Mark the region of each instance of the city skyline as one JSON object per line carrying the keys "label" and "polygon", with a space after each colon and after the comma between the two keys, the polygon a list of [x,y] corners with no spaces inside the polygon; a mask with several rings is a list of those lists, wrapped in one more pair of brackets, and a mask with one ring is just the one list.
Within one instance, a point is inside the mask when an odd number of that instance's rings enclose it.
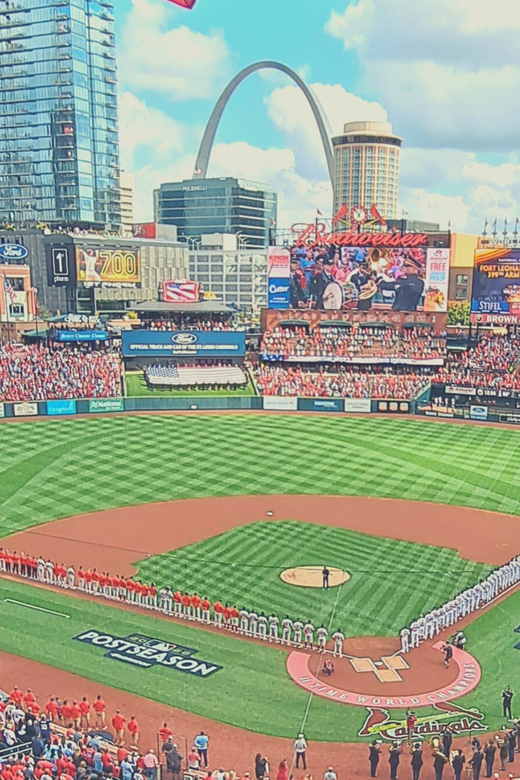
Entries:
{"label": "city skyline", "polygon": [[[514,222],[520,199],[520,169],[517,150],[514,87],[520,75],[515,43],[520,35],[520,11],[501,0],[490,9],[482,0],[452,2],[427,0],[418,7],[408,0],[331,1],[324,6],[311,0],[300,1],[297,14],[290,3],[243,4],[237,0],[200,1],[191,13],[159,0],[119,0],[115,25],[119,62],[122,165],[138,174],[137,218],[151,217],[151,190],[165,180],[175,181],[191,176],[198,144],[216,99],[231,77],[245,66],[260,59],[275,59],[293,68],[312,86],[328,117],[334,134],[339,134],[347,121],[391,121],[395,132],[404,138],[399,205],[414,217],[439,221],[444,227],[481,232],[485,219]],[[233,175],[263,181],[280,192],[279,225],[313,217],[316,208],[330,214],[332,198],[318,135],[300,91],[280,74],[252,76],[231,101],[218,133],[208,176]]]}

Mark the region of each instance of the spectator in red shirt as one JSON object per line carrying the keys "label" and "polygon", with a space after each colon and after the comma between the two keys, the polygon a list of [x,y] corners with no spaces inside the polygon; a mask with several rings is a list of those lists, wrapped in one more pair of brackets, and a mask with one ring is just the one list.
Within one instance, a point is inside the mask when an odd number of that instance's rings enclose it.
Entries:
{"label": "spectator in red shirt", "polygon": [[101,695],[98,695],[94,701],[92,706],[94,710],[95,714],[95,724],[96,728],[104,727],[106,719],[106,704],[103,699]]}
{"label": "spectator in red shirt", "polygon": [[112,717],[112,726],[114,730],[115,734],[115,740],[116,744],[120,745],[124,745],[124,730],[126,722],[126,719],[118,709]]}

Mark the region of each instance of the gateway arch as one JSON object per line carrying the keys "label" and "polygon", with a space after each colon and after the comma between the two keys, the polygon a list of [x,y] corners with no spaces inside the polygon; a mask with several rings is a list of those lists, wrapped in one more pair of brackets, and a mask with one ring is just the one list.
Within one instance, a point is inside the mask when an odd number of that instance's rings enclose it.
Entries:
{"label": "gateway arch", "polygon": [[327,119],[317,99],[310,89],[297,73],[287,66],[275,61],[261,61],[248,66],[238,73],[230,82],[222,93],[217,102],[210,117],[201,142],[197,157],[193,179],[206,178],[212,148],[220,120],[227,104],[233,93],[243,80],[256,71],[264,69],[274,69],[282,72],[290,77],[302,91],[310,106],[319,129],[331,182],[333,184],[333,153],[331,139],[331,133]]}

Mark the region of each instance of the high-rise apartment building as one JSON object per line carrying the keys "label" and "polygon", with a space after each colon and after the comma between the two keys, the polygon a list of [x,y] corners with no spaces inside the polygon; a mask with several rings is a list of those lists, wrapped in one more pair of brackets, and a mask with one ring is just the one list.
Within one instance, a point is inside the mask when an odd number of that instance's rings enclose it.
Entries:
{"label": "high-rise apartment building", "polygon": [[179,238],[191,239],[199,243],[203,234],[234,234],[238,236],[241,248],[264,247],[269,244],[270,231],[275,226],[277,218],[277,193],[265,185],[241,179],[224,177],[180,181],[182,182],[164,183],[154,193],[154,214],[155,222],[177,226]]}
{"label": "high-rise apartment building", "polygon": [[392,128],[389,123],[373,122],[354,122],[345,124],[343,135],[332,138],[334,150],[334,202],[333,209],[336,214],[344,203],[349,212],[357,206],[369,212],[371,204],[375,204],[383,218],[396,218],[399,184],[400,149],[403,140],[392,133]]}
{"label": "high-rise apartment building", "polygon": [[135,181],[135,175],[127,171],[121,170],[120,175],[121,214],[121,230],[124,235],[133,235],[134,213]]}
{"label": "high-rise apartment building", "polygon": [[118,230],[121,224],[116,66],[112,0],[0,0],[0,219],[17,223],[34,221],[94,224]]}

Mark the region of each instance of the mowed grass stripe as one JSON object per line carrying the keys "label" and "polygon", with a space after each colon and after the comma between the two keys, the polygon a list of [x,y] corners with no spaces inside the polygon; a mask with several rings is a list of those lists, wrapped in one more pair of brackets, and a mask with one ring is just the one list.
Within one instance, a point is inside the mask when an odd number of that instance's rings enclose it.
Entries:
{"label": "mowed grass stripe", "polygon": [[267,613],[274,612],[281,618],[286,615],[323,622],[329,618],[336,592],[294,587],[283,582],[279,574],[286,568],[308,565],[332,566],[349,571],[351,578],[339,595],[336,611],[337,618],[348,634],[376,634],[382,630],[394,634],[406,623],[428,608],[439,605],[467,585],[475,582],[491,568],[464,560],[453,550],[366,535],[349,530],[291,521],[269,522],[262,521],[233,529],[217,537],[139,562],[139,576],[160,586],[168,583],[175,589],[182,580],[182,589],[207,595],[211,599]]}

